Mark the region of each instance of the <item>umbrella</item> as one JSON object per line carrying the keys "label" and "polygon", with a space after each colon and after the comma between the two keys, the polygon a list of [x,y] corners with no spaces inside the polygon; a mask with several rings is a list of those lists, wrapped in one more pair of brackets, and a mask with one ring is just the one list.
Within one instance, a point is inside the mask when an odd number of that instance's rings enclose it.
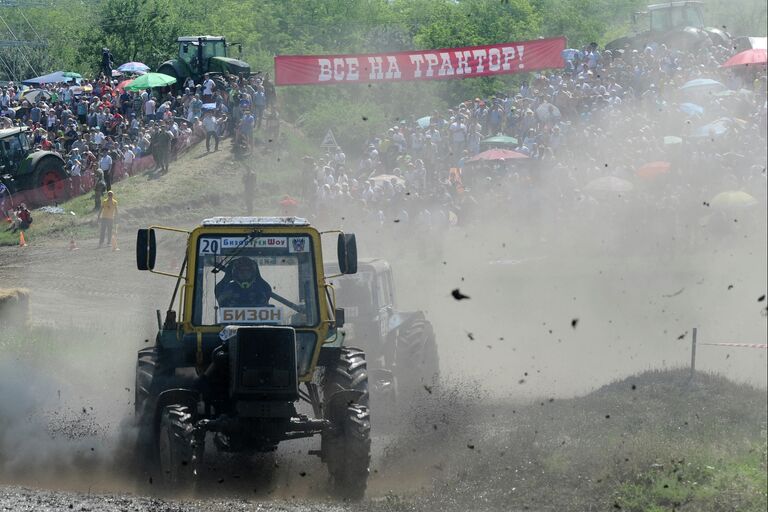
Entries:
{"label": "umbrella", "polygon": [[176,78],[171,76],[160,73],[147,73],[135,79],[125,87],[126,90],[131,91],[136,91],[153,88],[167,86],[176,83]]}
{"label": "umbrella", "polygon": [[296,199],[288,195],[285,195],[284,198],[279,201],[279,204],[284,207],[293,207],[298,205],[299,201]]}
{"label": "umbrella", "polygon": [[85,85],[81,86],[71,86],[70,89],[75,96],[80,95],[84,93],[90,93],[93,91],[93,87],[90,85]]}
{"label": "umbrella", "polygon": [[468,160],[468,162],[487,161],[496,161],[512,159],[526,159],[529,157],[522,153],[504,149],[490,149],[475,156]]}
{"label": "umbrella", "polygon": [[395,180],[396,184],[400,185],[404,185],[405,183],[404,179],[400,177],[393,175],[385,174],[381,174],[383,175],[378,175],[370,178],[370,180],[377,184],[384,182],[391,182],[393,178]]}
{"label": "umbrella", "polygon": [[133,82],[133,79],[129,79],[121,82],[117,85],[116,89],[121,92],[125,90],[125,87]]}
{"label": "umbrella", "polygon": [[150,69],[150,67],[143,63],[139,62],[128,62],[118,66],[117,70],[124,73],[131,73],[142,74],[147,73]]}
{"label": "umbrella", "polygon": [[508,136],[500,135],[490,137],[486,139],[481,141],[482,144],[490,144],[511,145],[517,145],[518,141],[516,138]]}
{"label": "umbrella", "polygon": [[537,107],[535,113],[539,120],[545,123],[550,121],[561,116],[559,109],[551,103],[544,103]]}
{"label": "umbrella", "polygon": [[51,83],[57,83],[73,81],[79,81],[82,77],[80,74],[72,72],[58,71],[53,73],[22,81],[23,85],[37,85]]}
{"label": "umbrella", "polygon": [[431,117],[429,116],[424,116],[426,117],[419,118],[417,121],[418,125],[423,129],[425,129],[429,127],[431,122]]}
{"label": "umbrella", "polygon": [[690,116],[700,116],[704,114],[704,108],[694,103],[683,103],[679,105],[679,110],[684,113]]}
{"label": "umbrella", "polygon": [[665,136],[663,140],[665,145],[673,145],[680,144],[684,141],[681,137],[673,136]]}
{"label": "umbrella", "polygon": [[52,96],[50,92],[45,90],[37,89],[31,89],[24,91],[20,94],[19,99],[20,102],[24,100],[28,101],[31,105],[42,101],[49,101]]}
{"label": "umbrella", "polygon": [[721,136],[728,132],[732,123],[731,119],[725,118],[720,118],[720,119],[695,129],[691,135],[695,137],[701,138],[713,136]]}
{"label": "umbrella", "polygon": [[654,178],[660,175],[668,173],[672,165],[668,162],[662,161],[654,161],[645,164],[636,170],[636,175],[643,178]]}
{"label": "umbrella", "polygon": [[584,190],[594,191],[617,192],[628,192],[634,189],[634,185],[629,181],[613,176],[601,177],[590,182],[585,186]]}
{"label": "umbrella", "polygon": [[721,67],[749,66],[752,65],[765,65],[768,60],[766,49],[756,49],[752,48],[741,52],[728,59]]}
{"label": "umbrella", "polygon": [[754,197],[747,193],[742,191],[726,191],[718,194],[714,197],[710,203],[713,207],[724,208],[736,208],[753,206],[759,202]]}
{"label": "umbrella", "polygon": [[695,90],[718,89],[725,89],[726,87],[721,83],[712,79],[706,78],[698,78],[685,83],[684,85],[679,88],[679,90]]}

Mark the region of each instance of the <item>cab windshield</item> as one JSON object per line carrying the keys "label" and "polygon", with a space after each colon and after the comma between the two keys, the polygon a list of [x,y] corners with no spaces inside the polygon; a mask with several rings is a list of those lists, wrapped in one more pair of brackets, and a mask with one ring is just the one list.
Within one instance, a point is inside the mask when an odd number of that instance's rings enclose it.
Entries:
{"label": "cab windshield", "polygon": [[310,236],[299,235],[257,236],[202,235],[198,240],[193,312],[193,324],[198,325],[254,324],[271,325],[288,325],[296,327],[312,327],[318,324],[318,304],[315,285],[314,250]]}

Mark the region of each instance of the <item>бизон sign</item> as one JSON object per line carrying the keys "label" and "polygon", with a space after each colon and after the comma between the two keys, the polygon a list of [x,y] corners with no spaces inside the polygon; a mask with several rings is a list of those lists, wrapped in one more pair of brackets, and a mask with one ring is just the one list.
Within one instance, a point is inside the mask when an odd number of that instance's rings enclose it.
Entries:
{"label": "\u0431\u0438\u0437\u043e\u043d sign", "polygon": [[379,54],[308,56],[275,56],[275,81],[277,85],[292,85],[385,82],[476,77],[532,71],[541,69],[560,68],[564,66],[562,55],[566,42],[564,37],[482,46],[447,49],[400,52]]}

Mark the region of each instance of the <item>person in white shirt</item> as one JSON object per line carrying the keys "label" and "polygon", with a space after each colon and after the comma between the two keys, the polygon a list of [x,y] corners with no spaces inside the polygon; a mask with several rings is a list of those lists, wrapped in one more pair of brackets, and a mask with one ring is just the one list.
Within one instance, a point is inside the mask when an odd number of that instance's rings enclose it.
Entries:
{"label": "person in white shirt", "polygon": [[104,178],[106,185],[106,189],[109,190],[111,189],[112,181],[112,170],[111,172],[113,162],[112,158],[109,154],[109,152],[105,152],[99,162],[99,169],[103,172]]}
{"label": "person in white shirt", "polygon": [[156,104],[155,100],[150,96],[144,104],[144,108],[145,120],[147,122],[155,120],[155,112]]}
{"label": "person in white shirt", "polygon": [[125,145],[123,149],[123,160],[124,170],[129,176],[132,175],[133,169],[133,163],[135,159],[135,154],[132,150],[131,146]]}
{"label": "person in white shirt", "polygon": [[219,141],[218,125],[219,121],[216,117],[214,111],[205,111],[202,123],[206,133],[206,151],[210,153],[210,141],[213,137],[215,141],[215,147],[214,151],[218,151]]}
{"label": "person in white shirt", "polygon": [[209,74],[204,74],[203,91],[203,103],[209,103],[213,101],[213,93],[215,86],[215,82],[211,79]]}

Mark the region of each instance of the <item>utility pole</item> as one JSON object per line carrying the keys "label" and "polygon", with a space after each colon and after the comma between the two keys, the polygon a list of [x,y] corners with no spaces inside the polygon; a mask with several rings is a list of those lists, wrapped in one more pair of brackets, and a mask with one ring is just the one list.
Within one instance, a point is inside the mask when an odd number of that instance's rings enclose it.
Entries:
{"label": "utility pole", "polygon": [[24,12],[24,8],[37,7],[51,7],[52,3],[50,0],[0,0],[0,74],[5,74],[7,78],[16,81],[20,81],[27,77],[27,74],[37,75],[38,73],[33,63],[34,58],[30,53],[30,49],[46,47],[47,43],[34,28]]}

